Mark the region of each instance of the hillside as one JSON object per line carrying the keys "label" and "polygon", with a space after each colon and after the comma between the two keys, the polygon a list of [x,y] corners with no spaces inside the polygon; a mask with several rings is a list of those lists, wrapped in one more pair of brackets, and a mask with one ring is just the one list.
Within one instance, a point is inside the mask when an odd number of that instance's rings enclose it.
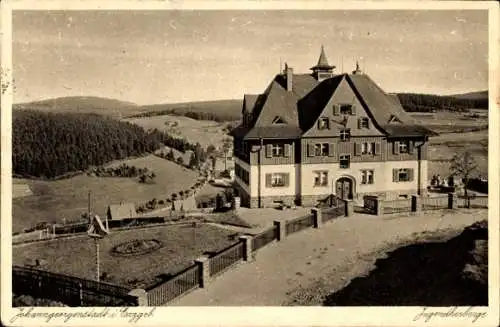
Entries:
{"label": "hillside", "polygon": [[[93,113],[120,118],[136,118],[169,115],[184,116],[198,120],[211,120],[219,122],[227,122],[239,120],[241,116],[242,99],[238,99],[207,101],[202,101],[145,105],[139,105],[129,102],[106,98],[75,96],[73,97],[64,97],[20,104],[14,104],[13,109],[29,109],[47,112],[66,112]],[[460,111],[472,109],[488,109],[488,91],[475,92],[445,96],[428,94],[404,93],[396,93],[404,109],[411,112],[432,112],[445,110],[450,111]]]}
{"label": "hillside", "polygon": [[12,151],[13,173],[19,176],[52,178],[76,171],[83,170],[93,165],[101,165],[112,160],[141,155],[147,152],[151,152],[160,147],[162,139],[159,133],[146,132],[139,126],[132,124],[118,121],[108,117],[90,114],[72,113],[47,113],[28,110],[14,111],[13,118]]}
{"label": "hillside", "polygon": [[108,98],[88,96],[73,96],[69,97],[62,97],[25,103],[13,104],[13,110],[22,109],[28,109],[47,112],[62,113],[70,112],[73,113],[92,113],[115,117],[119,117],[133,114],[139,112],[138,107],[135,103]]}
{"label": "hillside", "polygon": [[479,100],[488,99],[488,90],[484,90],[486,91],[469,92],[469,93],[451,95],[456,98],[462,99]]}
{"label": "hillside", "polygon": [[140,114],[133,115],[130,117],[147,117],[164,115],[168,114],[173,115],[185,116],[190,118],[202,120],[212,120],[220,122],[236,120],[240,119],[241,113],[242,100],[219,100],[215,101],[210,101],[190,102],[174,104],[163,104],[140,106]]}

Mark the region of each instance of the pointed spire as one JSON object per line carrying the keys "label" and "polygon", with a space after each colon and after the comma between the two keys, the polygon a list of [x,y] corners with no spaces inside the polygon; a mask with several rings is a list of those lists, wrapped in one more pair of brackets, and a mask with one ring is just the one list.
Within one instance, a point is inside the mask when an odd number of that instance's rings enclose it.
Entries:
{"label": "pointed spire", "polygon": [[329,65],[325,52],[324,47],[322,44],[320,54],[317,65],[311,68],[312,72],[313,70],[313,76],[317,79],[315,80],[321,81],[332,77],[333,75],[333,69],[335,69],[335,66]]}
{"label": "pointed spire", "polygon": [[317,67],[329,67],[328,61],[325,52],[324,47],[325,46],[321,45],[321,50],[317,65]]}

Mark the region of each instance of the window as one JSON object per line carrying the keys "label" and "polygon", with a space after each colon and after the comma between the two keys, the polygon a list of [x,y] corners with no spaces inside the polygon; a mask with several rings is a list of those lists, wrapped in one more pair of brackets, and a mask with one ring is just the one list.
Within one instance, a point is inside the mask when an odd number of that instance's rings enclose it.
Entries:
{"label": "window", "polygon": [[274,173],[272,174],[271,175],[271,187],[281,187],[285,186],[285,174],[281,173]]}
{"label": "window", "polygon": [[329,154],[329,144],[327,143],[317,143],[319,144],[315,144],[315,156],[328,156]]}
{"label": "window", "polygon": [[351,134],[350,133],[350,129],[343,129],[342,131],[341,129],[340,136],[340,140],[343,141],[349,141],[350,139]]}
{"label": "window", "polygon": [[411,174],[412,176],[412,170],[410,169],[397,169],[395,173],[395,181],[400,182],[404,182],[411,181],[412,179]]}
{"label": "window", "polygon": [[362,170],[362,177],[361,184],[373,184],[374,182],[374,171],[372,170]]}
{"label": "window", "polygon": [[314,173],[314,186],[327,186],[328,184],[328,172],[326,171],[317,171],[315,172]]}
{"label": "window", "polygon": [[409,153],[409,142],[407,141],[400,141],[399,144],[399,153]]}
{"label": "window", "polygon": [[361,119],[360,117],[359,123],[359,127],[360,129],[364,128],[368,129],[369,127],[369,119],[366,117],[362,117]]}
{"label": "window", "polygon": [[321,117],[318,121],[318,129],[320,130],[329,129],[329,119],[326,117]]}
{"label": "window", "polygon": [[345,169],[349,168],[350,164],[350,156],[348,155],[341,155],[340,158],[340,168],[344,168]]}
{"label": "window", "polygon": [[352,115],[352,105],[348,104],[343,104],[341,105],[340,106],[340,113],[344,115]]}
{"label": "window", "polygon": [[246,184],[248,185],[249,183],[249,172],[248,172],[240,166],[237,163],[235,166],[235,175]]}
{"label": "window", "polygon": [[372,143],[368,142],[363,142],[365,143],[361,143],[361,153],[364,154],[374,154],[375,152],[375,144],[373,141]]}
{"label": "window", "polygon": [[275,157],[280,157],[284,156],[284,145],[282,144],[273,144],[272,147],[272,156]]}

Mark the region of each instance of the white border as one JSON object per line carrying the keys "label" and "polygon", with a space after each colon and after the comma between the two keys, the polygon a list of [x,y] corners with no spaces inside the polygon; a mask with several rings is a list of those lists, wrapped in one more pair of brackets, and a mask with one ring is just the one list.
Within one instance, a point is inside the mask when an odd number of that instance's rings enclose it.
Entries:
{"label": "white border", "polygon": [[[489,10],[489,98],[490,102],[489,129],[489,204],[489,279],[490,291],[488,308],[476,308],[480,311],[488,309],[488,316],[478,321],[473,325],[482,326],[499,326],[499,242],[499,187],[500,183],[499,160],[500,121],[499,117],[498,50],[499,33],[498,24],[499,8],[496,2],[475,1],[469,2],[444,1],[428,2],[371,2],[361,1],[351,2],[303,1],[190,1],[186,0],[158,1],[25,1],[3,0],[1,4],[2,14],[1,21],[2,43],[1,66],[11,74],[12,60],[12,10],[176,10],[194,9],[203,10],[228,9],[226,10],[293,9],[307,10],[318,9],[371,10],[375,9],[394,10],[431,10],[476,9]],[[152,318],[141,320],[140,325],[205,326],[212,325],[251,326],[366,326],[373,325],[396,326],[411,326],[425,324],[421,321],[413,321],[414,316],[422,310],[418,307],[366,307],[362,308],[310,307],[234,307],[230,308],[218,307],[177,308],[166,307],[157,308]],[[1,203],[2,207],[1,234],[2,245],[1,314],[2,324],[10,326],[30,326],[63,325],[59,320],[53,320],[47,324],[43,319],[31,320],[19,320],[13,324],[9,322],[15,311],[11,307],[11,214],[12,210],[11,143],[11,117],[12,92],[2,95],[1,140],[2,155],[1,160]],[[64,325],[85,326],[120,326],[128,323],[124,320],[111,318],[106,320],[74,319]],[[470,324],[463,320],[447,319],[435,319],[428,325],[451,326],[460,326]],[[82,309],[37,308],[37,312],[74,312]],[[147,313],[145,308],[138,308]]]}

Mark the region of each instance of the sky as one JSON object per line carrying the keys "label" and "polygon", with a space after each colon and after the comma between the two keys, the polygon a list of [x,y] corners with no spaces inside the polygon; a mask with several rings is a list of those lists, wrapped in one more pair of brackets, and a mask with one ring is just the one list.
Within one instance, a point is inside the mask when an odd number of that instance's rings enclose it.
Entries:
{"label": "sky", "polygon": [[243,95],[261,93],[280,70],[281,63],[286,63],[297,73],[307,73],[317,62],[321,45],[324,46],[330,64],[337,66],[335,72],[351,72],[357,59],[362,69],[387,92],[406,92],[440,94],[452,94],[488,89],[488,11],[343,11],[335,10],[313,11],[206,11],[170,10],[166,11],[21,11],[13,12],[13,74],[16,86],[15,103],[65,96],[100,96],[143,104],[149,104],[226,99],[242,99]]}

